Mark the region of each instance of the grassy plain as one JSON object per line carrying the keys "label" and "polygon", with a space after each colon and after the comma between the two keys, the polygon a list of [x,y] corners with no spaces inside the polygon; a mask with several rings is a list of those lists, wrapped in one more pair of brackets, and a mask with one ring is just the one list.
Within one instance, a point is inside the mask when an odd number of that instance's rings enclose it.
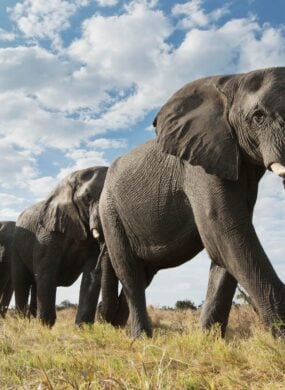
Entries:
{"label": "grassy plain", "polygon": [[36,319],[31,321],[17,318],[10,313],[5,320],[0,320],[0,389],[136,389],[140,390],[209,389],[285,389],[285,342],[274,338],[263,329],[254,312],[246,305],[232,310],[229,328],[225,340],[219,338],[217,330],[207,334],[198,329],[198,312],[186,311],[172,311],[150,308],[150,313],[154,326],[154,338],[132,341],[125,330],[119,330],[105,324],[97,324],[93,327],[76,328],[73,324],[75,314],[73,309],[59,311],[56,325],[52,330],[42,327]]}

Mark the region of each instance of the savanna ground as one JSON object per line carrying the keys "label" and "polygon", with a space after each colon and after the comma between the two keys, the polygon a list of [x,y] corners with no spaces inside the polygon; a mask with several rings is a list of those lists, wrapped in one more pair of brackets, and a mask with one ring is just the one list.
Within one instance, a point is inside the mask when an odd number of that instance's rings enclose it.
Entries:
{"label": "savanna ground", "polygon": [[31,321],[15,317],[12,313],[8,313],[6,320],[0,320],[0,389],[160,389],[285,389],[285,342],[273,338],[264,330],[250,306],[244,305],[232,310],[229,327],[225,341],[218,337],[217,330],[207,334],[198,329],[198,312],[188,310],[184,311],[172,311],[150,308],[150,313],[154,326],[154,337],[150,339],[143,338],[134,342],[129,338],[125,330],[119,330],[105,324],[99,324],[81,329],[76,328],[73,324],[75,313],[73,309],[59,311],[56,325],[52,330],[42,327],[36,319]]}

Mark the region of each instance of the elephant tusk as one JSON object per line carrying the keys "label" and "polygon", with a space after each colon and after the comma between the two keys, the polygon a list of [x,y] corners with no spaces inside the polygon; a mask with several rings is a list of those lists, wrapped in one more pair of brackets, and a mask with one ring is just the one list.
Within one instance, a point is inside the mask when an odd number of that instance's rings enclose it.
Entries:
{"label": "elephant tusk", "polygon": [[281,165],[283,164],[277,163],[272,163],[270,166],[270,167],[272,171],[273,172],[279,176],[285,178],[285,166]]}
{"label": "elephant tusk", "polygon": [[97,229],[93,229],[92,232],[93,237],[96,239],[97,239],[101,236],[100,235]]}

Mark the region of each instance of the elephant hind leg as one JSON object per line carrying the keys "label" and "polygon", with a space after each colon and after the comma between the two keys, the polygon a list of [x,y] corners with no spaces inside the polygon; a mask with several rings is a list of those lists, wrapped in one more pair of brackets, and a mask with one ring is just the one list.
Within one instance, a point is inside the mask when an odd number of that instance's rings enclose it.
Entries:
{"label": "elephant hind leg", "polygon": [[212,262],[210,269],[208,286],[206,299],[203,305],[200,320],[201,327],[205,329],[209,329],[216,323],[221,326],[221,336],[224,337],[225,335],[227,325],[230,311],[237,284],[236,279],[223,268],[217,265]]}
{"label": "elephant hind leg", "polygon": [[126,326],[129,316],[129,309],[127,300],[123,289],[122,288],[119,297],[118,304],[115,316],[112,322],[112,325],[116,327],[122,327]]}
{"label": "elephant hind leg", "polygon": [[[122,327],[126,326],[128,320],[129,314],[129,309],[125,293],[124,292],[123,288],[122,288],[119,296],[118,305],[117,309],[116,314],[111,324],[118,327]],[[158,270],[151,268],[153,267],[145,267],[145,288],[147,288],[150,284],[153,278],[157,271]]]}
{"label": "elephant hind leg", "polygon": [[150,337],[152,334],[152,330],[148,316],[146,307],[144,267],[142,260],[135,256],[132,252],[122,224],[113,206],[109,204],[105,206],[105,202],[109,203],[110,199],[106,200],[106,194],[104,194],[102,201],[103,206],[102,209],[101,216],[106,242],[112,265],[116,274],[123,286],[130,310],[131,324],[131,332],[133,337],[139,337],[143,331]]}
{"label": "elephant hind leg", "polygon": [[[117,299],[117,295],[115,299],[111,300],[109,298],[109,303],[111,304],[114,315],[113,315],[111,323],[114,326],[122,328],[127,324],[130,312],[126,296],[122,287],[118,301]],[[151,267],[145,267],[145,289],[149,286],[153,278],[157,271]],[[116,308],[115,313],[114,312],[115,302],[119,301]],[[100,310],[102,310],[102,306],[104,305],[104,299],[102,299],[101,306]],[[114,284],[116,288],[115,290],[117,294],[118,286]],[[106,279],[105,282],[109,282],[109,279]],[[114,273],[116,280],[117,277]],[[107,290],[107,294],[110,292]],[[103,298],[103,293],[102,296]]]}
{"label": "elephant hind leg", "polygon": [[15,293],[15,299],[16,309],[18,313],[24,316],[27,316],[28,301],[31,283],[30,280],[30,274],[27,268],[21,263],[20,262],[17,266],[17,270],[16,271],[12,273],[13,285]]}

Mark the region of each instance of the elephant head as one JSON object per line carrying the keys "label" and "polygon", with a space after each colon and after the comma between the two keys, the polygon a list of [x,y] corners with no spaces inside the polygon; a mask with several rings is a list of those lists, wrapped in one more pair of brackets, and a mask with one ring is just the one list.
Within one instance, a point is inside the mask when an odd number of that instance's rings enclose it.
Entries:
{"label": "elephant head", "polygon": [[247,73],[236,75],[210,77],[198,80],[188,84],[174,94],[159,112],[154,122],[157,134],[157,141],[165,152],[179,157],[187,161],[191,164],[201,166],[206,172],[227,180],[237,180],[239,176],[239,169],[241,157],[255,164],[270,169],[279,175],[285,177],[285,66],[254,71]]}
{"label": "elephant head", "polygon": [[59,183],[49,196],[45,202],[39,217],[40,225],[49,231],[54,231],[63,233],[72,238],[80,240],[85,240],[88,236],[88,232],[97,227],[94,224],[96,220],[93,215],[93,211],[98,203],[105,179],[107,171],[107,167],[93,167],[76,171],[70,174],[60,181]]}

